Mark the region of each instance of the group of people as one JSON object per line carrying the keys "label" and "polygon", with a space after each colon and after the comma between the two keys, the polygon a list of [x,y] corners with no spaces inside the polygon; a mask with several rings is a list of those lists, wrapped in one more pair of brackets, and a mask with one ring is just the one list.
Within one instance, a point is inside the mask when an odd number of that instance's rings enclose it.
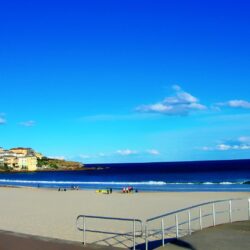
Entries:
{"label": "group of people", "polygon": [[133,188],[134,187],[128,186],[130,187],[125,187],[122,189],[122,193],[129,193],[136,192],[137,194],[138,190]]}
{"label": "group of people", "polygon": [[[133,192],[137,193],[138,191],[138,190],[133,188],[132,186],[127,186],[129,187],[123,187],[122,189],[122,193],[133,193]],[[112,194],[112,190],[113,192],[112,188],[105,188],[107,189],[102,189],[96,190],[96,193],[108,194]]]}
{"label": "group of people", "polygon": [[[79,190],[79,186],[73,186],[73,184],[70,188],[70,190]],[[67,189],[62,187],[60,187],[59,186],[58,191],[67,191]]]}
{"label": "group of people", "polygon": [[[122,193],[130,193],[134,192],[137,193],[138,191],[138,190],[133,188],[132,186],[127,186],[129,187],[123,187],[122,189]],[[102,189],[96,190],[97,193],[110,194],[112,194],[112,190],[113,192],[112,188],[105,188],[107,189]],[[70,190],[79,190],[79,186],[72,186],[71,185]],[[59,186],[58,191],[67,191],[67,189],[62,187],[60,187]]]}
{"label": "group of people", "polygon": [[105,188],[107,189],[102,189],[96,190],[96,193],[107,194],[112,194],[112,190],[113,192],[112,188]]}

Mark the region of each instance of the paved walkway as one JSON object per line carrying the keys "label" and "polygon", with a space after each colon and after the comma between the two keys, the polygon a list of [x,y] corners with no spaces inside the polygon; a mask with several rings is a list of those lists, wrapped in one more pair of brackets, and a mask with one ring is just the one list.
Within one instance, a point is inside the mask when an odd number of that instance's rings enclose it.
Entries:
{"label": "paved walkway", "polygon": [[168,244],[164,247],[156,248],[159,250],[189,250],[187,249],[196,250],[241,250],[245,250],[250,249],[250,221],[244,221],[242,222],[235,222],[231,224],[227,224],[221,225],[214,227],[208,228],[194,233],[190,236],[186,236],[174,241],[170,244]]}
{"label": "paved walkway", "polygon": [[[230,250],[243,250],[250,249],[250,221],[244,221],[242,222],[235,222],[231,224],[225,224],[205,229],[201,231],[195,232],[190,236],[186,236],[167,244],[165,247],[156,248],[159,250]],[[121,248],[116,248],[109,246],[108,247],[99,245],[88,245],[83,248],[82,244],[78,242],[67,241],[35,236],[4,231],[0,231],[0,250],[46,250],[97,250],[121,250]],[[144,249],[144,246],[138,246],[137,249]]]}
{"label": "paved walkway", "polygon": [[0,250],[16,250],[14,249],[21,250],[110,250],[121,250],[121,248],[116,248],[108,246],[108,247],[97,245],[88,245],[83,248],[82,244],[78,242],[67,241],[48,238],[28,235],[4,231],[0,231]]}

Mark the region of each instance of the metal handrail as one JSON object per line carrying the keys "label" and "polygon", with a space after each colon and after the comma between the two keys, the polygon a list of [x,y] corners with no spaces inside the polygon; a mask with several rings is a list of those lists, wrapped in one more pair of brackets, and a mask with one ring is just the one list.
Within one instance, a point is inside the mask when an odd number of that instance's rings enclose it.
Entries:
{"label": "metal handrail", "polygon": [[[143,223],[141,220],[137,219],[128,218],[112,217],[97,216],[91,215],[79,215],[76,220],[76,226],[79,231],[83,231],[83,243],[85,246],[86,242],[86,232],[105,233],[117,235],[122,235],[133,236],[133,250],[135,250],[136,241],[135,240],[136,237],[142,237],[143,235]],[[133,232],[132,234],[128,233],[119,233],[94,230],[86,229],[86,218],[91,219],[112,220],[121,221],[126,221],[133,222]],[[140,228],[140,234],[138,235],[136,235],[136,223],[139,223],[141,227]],[[81,229],[78,225],[78,221],[81,217],[83,220],[83,226]]]}
{"label": "metal handrail", "polygon": [[[199,219],[200,229],[201,230],[203,229],[202,218],[212,215],[213,217],[213,226],[217,225],[216,224],[216,217],[215,204],[226,202],[230,203],[229,204],[229,210],[221,211],[216,213],[222,213],[229,212],[229,222],[232,223],[233,219],[232,214],[234,210],[232,208],[232,201],[242,200],[246,200],[246,198],[236,198],[232,199],[229,199],[212,201],[198,204],[174,211],[170,212],[157,216],[147,219],[145,223],[145,249],[148,250],[148,237],[153,235],[149,235],[148,228],[148,224],[153,221],[160,219],[161,219],[161,230],[158,231],[158,235],[160,232],[162,235],[162,246],[164,246],[165,238],[165,229],[164,222],[163,218],[173,215],[175,215],[175,225],[170,228],[176,228],[176,238],[180,237],[179,236],[179,227],[180,225],[188,223],[188,233],[191,234],[191,210],[195,208],[199,208],[199,216],[194,219]],[[188,213],[188,220],[185,221],[181,223],[179,223],[178,216],[178,214],[187,211]],[[206,206],[208,205],[212,205],[212,213],[207,213],[203,215],[202,212],[202,207]],[[250,220],[250,197],[248,200],[248,220]],[[152,234],[156,236],[157,233]]]}
{"label": "metal handrail", "polygon": [[178,213],[196,208],[198,207],[207,205],[211,204],[215,203],[214,204],[222,202],[225,202],[230,200],[234,201],[232,200],[244,200],[244,198],[233,198],[235,199],[230,199],[220,200],[212,201],[204,203],[197,204],[189,207],[186,207],[182,209],[177,210],[170,212],[154,217],[147,219],[146,222],[148,222],[164,217],[172,215]]}
{"label": "metal handrail", "polygon": [[[143,230],[143,226],[144,224],[142,220],[138,219],[129,218],[109,217],[89,215],[79,215],[76,220],[76,226],[78,230],[83,232],[83,244],[86,245],[86,232],[104,233],[116,235],[122,235],[133,236],[133,250],[135,250],[136,242],[136,237],[144,237],[145,243],[145,249],[148,250],[148,240],[149,236],[153,236],[161,233],[162,237],[162,244],[164,247],[165,241],[165,231],[176,228],[176,238],[180,237],[179,236],[179,226],[183,225],[188,223],[188,228],[187,233],[190,234],[192,233],[191,226],[191,222],[194,221],[199,220],[200,230],[202,230],[204,225],[202,219],[212,215],[212,225],[216,227],[216,215],[228,212],[229,216],[229,222],[233,222],[233,212],[241,210],[238,208],[232,208],[232,201],[247,200],[248,202],[248,207],[247,211],[248,215],[248,220],[250,220],[250,198],[231,198],[233,199],[228,199],[212,201],[207,202],[198,204],[181,209],[150,218],[145,221],[145,226]],[[132,233],[123,233],[100,231],[96,230],[86,229],[86,219],[94,219],[109,220],[124,221],[133,222],[133,229]],[[161,230],[157,229],[154,233],[149,235],[148,226],[150,222],[161,219]],[[175,223],[173,226],[165,228],[163,218],[167,217],[175,214]],[[221,203],[228,202],[228,209],[221,211],[215,210],[215,204]],[[188,218],[187,220],[180,222],[179,221],[178,213],[187,212]],[[191,219],[191,210],[199,207],[199,215]],[[203,213],[202,208],[208,205],[212,205],[212,212]],[[78,226],[78,222],[81,217],[83,220],[82,228]],[[140,230],[136,231],[136,223],[140,223]]]}

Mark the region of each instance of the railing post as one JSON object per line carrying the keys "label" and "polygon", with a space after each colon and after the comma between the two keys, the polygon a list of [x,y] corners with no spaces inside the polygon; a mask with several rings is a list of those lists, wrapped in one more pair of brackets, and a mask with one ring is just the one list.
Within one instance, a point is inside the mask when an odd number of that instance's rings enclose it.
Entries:
{"label": "railing post", "polygon": [[250,197],[248,200],[248,220],[250,220]]}
{"label": "railing post", "polygon": [[179,238],[179,225],[178,218],[178,214],[175,215],[176,227],[176,238]]}
{"label": "railing post", "polygon": [[200,223],[200,230],[204,229],[202,227],[202,210],[200,206],[199,211],[199,215],[200,219],[199,217],[200,221],[199,219]]}
{"label": "railing post", "polygon": [[216,220],[215,215],[216,217],[215,212],[215,205],[214,202],[212,206],[213,212],[213,226],[217,225],[216,224]]}
{"label": "railing post", "polygon": [[136,235],[134,234],[136,234],[135,229],[136,231],[135,224],[135,218],[133,221],[133,250],[135,250],[135,243],[136,245],[135,239]]}
{"label": "railing post", "polygon": [[188,211],[188,230],[190,236],[191,234],[191,213],[189,209]]}
{"label": "railing post", "polygon": [[86,245],[86,229],[85,216],[83,216],[83,245]]}
{"label": "railing post", "polygon": [[166,245],[165,244],[164,242],[165,240],[164,224],[164,221],[162,218],[161,222],[162,234],[162,246]]}
{"label": "railing post", "polygon": [[229,218],[231,224],[232,222],[232,202],[233,201],[229,200]]}
{"label": "railing post", "polygon": [[145,250],[148,250],[148,234],[147,221],[145,224]]}

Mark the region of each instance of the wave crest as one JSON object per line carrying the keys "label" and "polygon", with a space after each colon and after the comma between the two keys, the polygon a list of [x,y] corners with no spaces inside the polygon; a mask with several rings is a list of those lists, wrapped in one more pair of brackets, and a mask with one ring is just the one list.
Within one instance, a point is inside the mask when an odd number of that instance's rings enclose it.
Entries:
{"label": "wave crest", "polygon": [[136,182],[117,182],[113,181],[105,182],[93,182],[71,181],[49,181],[31,180],[16,180],[4,179],[0,179],[0,183],[14,183],[33,184],[51,184],[56,185],[56,184],[75,185],[164,185],[167,183],[163,181],[154,181]]}
{"label": "wave crest", "polygon": [[5,184],[28,184],[35,185],[39,184],[44,185],[109,185],[118,186],[122,185],[127,186],[135,186],[139,185],[152,186],[175,185],[221,185],[250,184],[250,181],[236,182],[230,182],[226,181],[220,182],[176,182],[154,181],[144,181],[140,182],[126,181],[109,181],[105,182],[91,181],[59,181],[51,180],[53,181],[33,180],[21,180],[13,179],[15,180],[7,179],[0,179],[0,183]]}

